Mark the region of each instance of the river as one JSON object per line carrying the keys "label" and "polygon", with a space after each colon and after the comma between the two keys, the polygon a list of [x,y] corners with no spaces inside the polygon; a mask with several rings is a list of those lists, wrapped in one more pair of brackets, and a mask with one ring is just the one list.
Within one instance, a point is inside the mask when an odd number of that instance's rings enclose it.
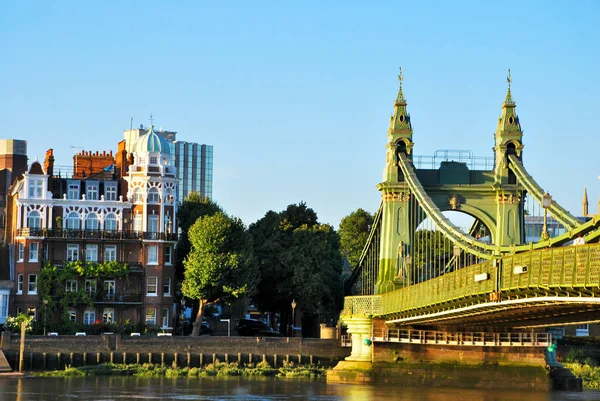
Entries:
{"label": "river", "polygon": [[301,380],[255,379],[230,378],[226,379],[179,379],[120,377],[90,377],[86,378],[28,378],[18,379],[0,378],[0,401],[66,401],[155,400],[202,400],[250,401],[269,400],[359,401],[384,400],[439,401],[539,401],[600,400],[600,391],[585,391],[581,393],[567,392],[537,392],[504,390],[462,389],[422,387],[404,387],[380,385],[359,385],[327,384],[324,380],[314,381]]}

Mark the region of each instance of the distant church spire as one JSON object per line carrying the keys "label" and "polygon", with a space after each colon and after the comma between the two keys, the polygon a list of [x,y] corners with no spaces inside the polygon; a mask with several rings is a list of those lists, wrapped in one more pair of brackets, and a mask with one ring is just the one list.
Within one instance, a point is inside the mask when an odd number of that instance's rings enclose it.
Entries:
{"label": "distant church spire", "polygon": [[588,215],[588,209],[589,205],[587,193],[587,189],[584,185],[584,191],[582,203],[582,216],[584,216],[584,217]]}

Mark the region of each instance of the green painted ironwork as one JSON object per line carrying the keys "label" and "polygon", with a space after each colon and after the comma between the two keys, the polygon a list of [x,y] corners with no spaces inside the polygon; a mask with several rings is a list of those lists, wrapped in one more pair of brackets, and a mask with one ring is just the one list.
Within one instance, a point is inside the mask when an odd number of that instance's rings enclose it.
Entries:
{"label": "green painted ironwork", "polygon": [[[544,191],[539,184],[535,181],[531,175],[529,175],[520,161],[515,155],[508,155],[509,167],[516,175],[519,183],[525,187],[530,195],[532,196],[541,204]],[[570,229],[577,227],[581,223],[565,209],[556,202],[555,201],[550,204],[549,211],[554,218]]]}
{"label": "green painted ironwork", "polygon": [[[578,298],[585,297],[598,297],[600,303],[600,244],[589,245],[551,248],[527,252],[503,257],[495,261],[473,265],[428,281],[383,294],[363,297],[345,297],[345,314],[354,311],[388,319],[399,319],[436,313],[483,303],[501,306],[502,301],[521,298],[557,296]],[[371,305],[380,305],[380,310]]]}

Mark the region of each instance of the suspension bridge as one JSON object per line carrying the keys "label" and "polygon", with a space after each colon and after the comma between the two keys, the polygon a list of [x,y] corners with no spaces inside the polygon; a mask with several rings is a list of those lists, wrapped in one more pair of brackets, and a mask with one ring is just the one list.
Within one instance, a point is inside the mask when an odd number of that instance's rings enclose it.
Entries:
{"label": "suspension bridge", "polygon": [[[575,217],[545,192],[525,168],[521,126],[511,92],[509,71],[508,88],[497,124],[493,158],[478,158],[466,151],[439,151],[432,157],[415,156],[412,126],[402,88],[402,78],[387,133],[386,160],[382,182],[377,185],[382,200],[361,257],[345,286],[346,295],[342,317],[352,335],[352,358],[356,360],[371,358],[365,346],[371,340],[389,341],[390,333],[411,329],[478,332],[526,330],[539,333],[549,326],[584,323],[600,320],[600,215],[589,215],[585,204],[583,216]],[[448,217],[451,212],[461,212],[472,217],[472,222],[467,229],[458,228]]]}

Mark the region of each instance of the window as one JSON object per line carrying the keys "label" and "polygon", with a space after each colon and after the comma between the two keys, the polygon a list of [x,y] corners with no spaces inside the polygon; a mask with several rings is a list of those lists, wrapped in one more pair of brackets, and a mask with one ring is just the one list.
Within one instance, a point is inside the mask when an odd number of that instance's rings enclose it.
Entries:
{"label": "window", "polygon": [[157,291],[158,283],[158,277],[154,276],[150,276],[148,277],[147,278],[147,296],[156,296],[158,295]]}
{"label": "window", "polygon": [[86,217],[85,226],[86,230],[98,230],[99,226],[98,217],[96,213],[88,213]]}
{"label": "window", "polygon": [[88,245],[90,244],[86,245],[86,261],[91,262],[97,262],[98,260],[98,245]]}
{"label": "window", "polygon": [[28,294],[37,294],[37,275],[35,274],[30,274],[28,277]]}
{"label": "window", "polygon": [[117,247],[116,245],[108,245],[105,247],[104,256],[104,261],[107,262],[112,261],[116,261],[116,257]]}
{"label": "window", "polygon": [[111,231],[116,231],[117,229],[117,218],[115,214],[114,213],[110,213],[106,215],[104,223],[104,230]]}
{"label": "window", "polygon": [[143,197],[141,188],[137,188],[135,189],[134,190],[133,197],[133,201],[134,203],[138,203],[143,201]]}
{"label": "window", "polygon": [[150,215],[148,218],[148,229],[147,231],[151,233],[158,233],[158,229],[159,225],[158,220],[158,216],[156,215]]}
{"label": "window", "polygon": [[28,307],[27,310],[27,315],[34,318],[32,319],[35,320],[36,320],[36,308]]}
{"label": "window", "polygon": [[164,261],[165,265],[171,265],[172,263],[172,250],[171,246],[166,246],[164,249]]}
{"label": "window", "polygon": [[106,295],[110,298],[114,298],[116,288],[116,284],[115,280],[105,280],[104,283],[104,290]]}
{"label": "window", "polygon": [[76,311],[71,309],[72,310],[68,310],[69,320],[72,322],[76,322]]}
{"label": "window", "polygon": [[164,232],[167,233],[172,233],[172,225],[171,216],[168,214],[167,214],[164,219]]}
{"label": "window", "polygon": [[157,164],[158,162],[158,157],[154,156],[150,156],[150,164]]}
{"label": "window", "polygon": [[90,325],[94,323],[95,321],[95,310],[90,309],[86,309],[84,312],[84,319],[83,324],[86,325]]}
{"label": "window", "polygon": [[159,192],[157,188],[155,187],[153,187],[148,190],[148,203],[152,203],[154,204],[159,203]]}
{"label": "window", "polygon": [[105,184],[105,200],[110,201],[116,201],[117,199],[117,186],[115,185],[111,185]]}
{"label": "window", "polygon": [[17,294],[22,294],[23,288],[23,274],[19,274],[17,278]]}
{"label": "window", "polygon": [[0,292],[0,324],[4,324],[6,319],[8,316],[9,292]]}
{"label": "window", "polygon": [[79,225],[80,221],[80,217],[78,213],[76,212],[70,212],[66,217],[66,225],[67,229],[72,230],[77,230],[81,227]]}
{"label": "window", "polygon": [[103,311],[103,323],[114,323],[114,309],[110,308],[105,308]]}
{"label": "window", "polygon": [[75,200],[79,199],[79,183],[69,183],[68,185],[67,198],[70,199],[75,199]]}
{"label": "window", "polygon": [[84,285],[85,292],[91,297],[93,297],[95,295],[97,287],[97,283],[96,280],[86,279]]}
{"label": "window", "polygon": [[31,242],[29,245],[29,262],[36,262],[38,261],[38,257],[39,243],[35,242]]}
{"label": "window", "polygon": [[87,182],[86,185],[86,199],[91,200],[98,200],[99,196],[98,183],[94,182],[95,183]]}
{"label": "window", "polygon": [[68,262],[73,261],[75,261],[79,260],[79,248],[77,244],[67,244],[67,260]]}
{"label": "window", "polygon": [[576,327],[576,336],[589,336],[589,324],[578,324]]}
{"label": "window", "polygon": [[68,292],[77,292],[78,290],[78,285],[77,280],[66,280],[65,287],[65,291]]}
{"label": "window", "polygon": [[20,261],[22,262],[24,258],[24,243],[19,243],[18,246],[18,261]]}
{"label": "window", "polygon": [[166,296],[170,296],[171,294],[171,278],[169,277],[163,279],[163,295]]}
{"label": "window", "polygon": [[142,216],[138,214],[134,216],[134,231],[137,232],[142,232],[143,228],[142,221]]}
{"label": "window", "polygon": [[163,309],[162,322],[162,327],[165,328],[170,327],[169,324],[169,309],[165,309],[167,308]]}
{"label": "window", "polygon": [[157,325],[156,324],[156,309],[154,308],[147,308],[146,311],[146,325],[153,326]]}
{"label": "window", "polygon": [[158,264],[158,246],[148,246],[148,264]]}
{"label": "window", "polygon": [[42,198],[42,187],[43,181],[38,179],[39,180],[34,180],[30,179],[29,181],[28,192],[28,197],[31,198],[38,198],[36,199]]}
{"label": "window", "polygon": [[28,227],[34,229],[40,229],[41,227],[41,216],[39,212],[35,211],[31,211],[28,215]]}

